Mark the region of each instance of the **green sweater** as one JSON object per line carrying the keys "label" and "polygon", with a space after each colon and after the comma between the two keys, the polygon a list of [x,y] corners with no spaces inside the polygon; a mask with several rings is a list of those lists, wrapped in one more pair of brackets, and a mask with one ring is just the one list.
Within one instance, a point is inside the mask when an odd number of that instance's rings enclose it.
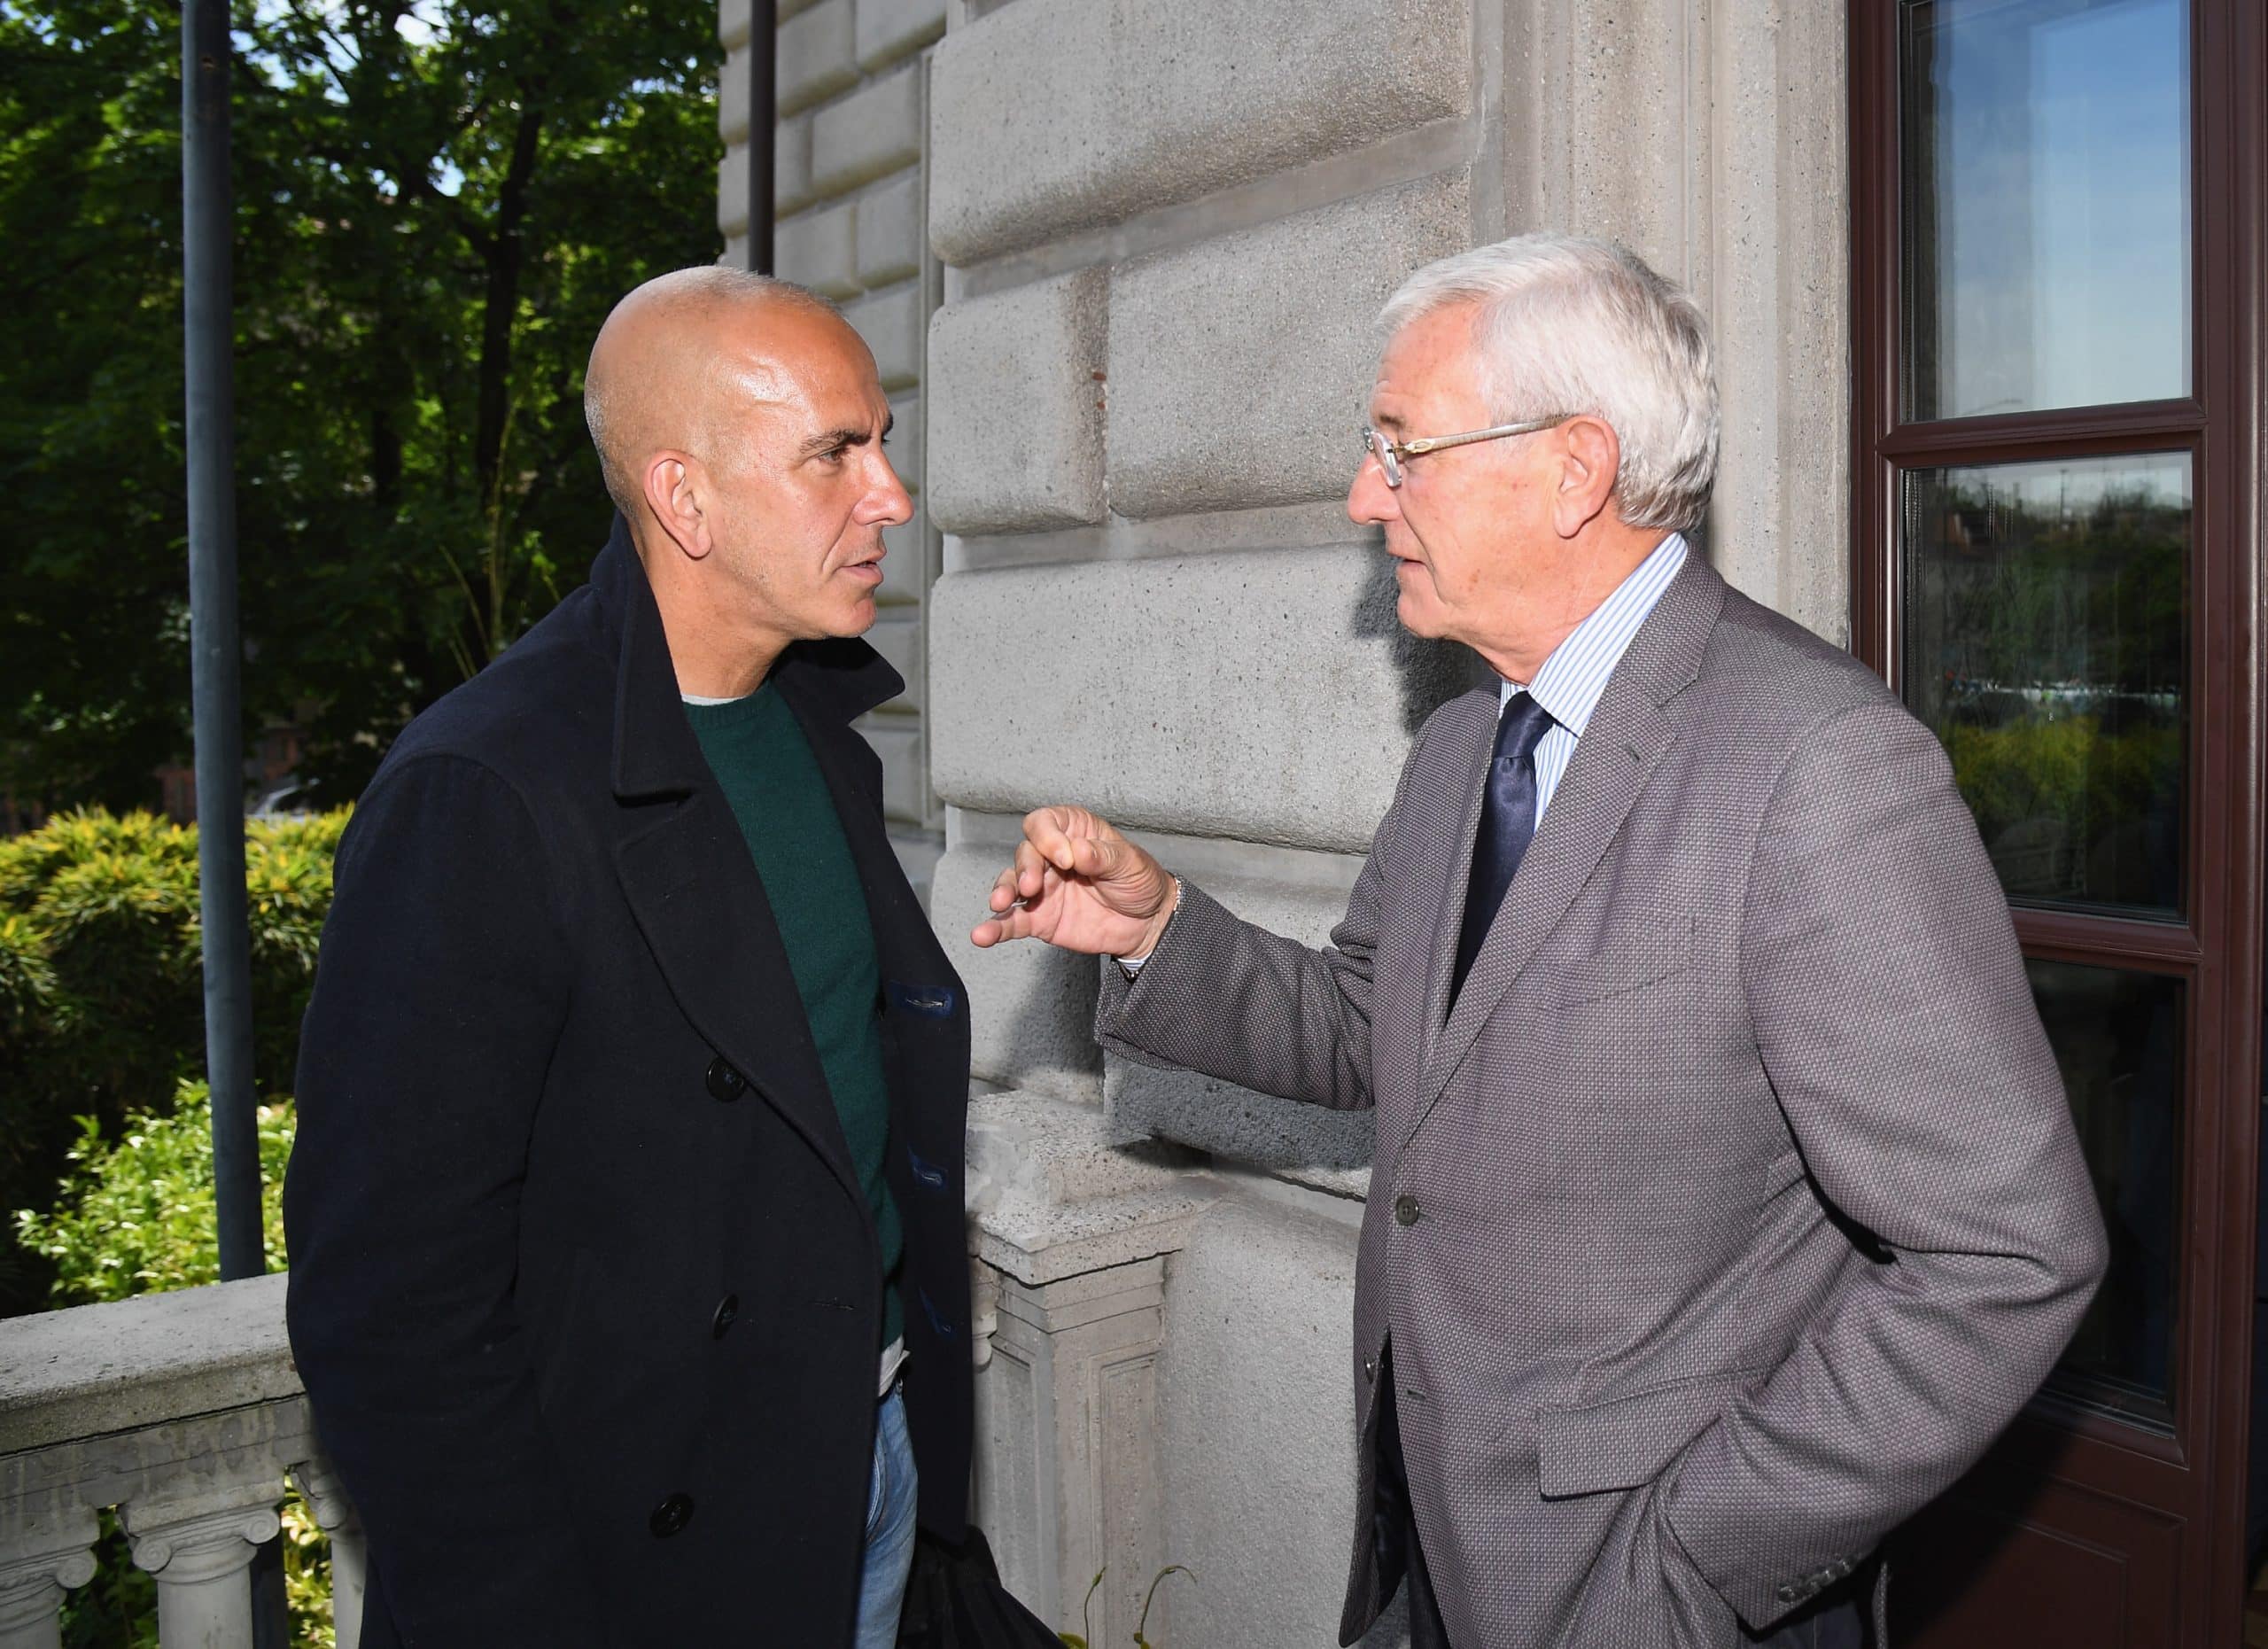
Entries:
{"label": "green sweater", "polygon": [[716,705],[687,704],[688,719],[744,836],[778,927],[854,1165],[874,1220],[884,1272],[882,1346],[900,1336],[903,1312],[896,1286],[904,1248],[899,1216],[883,1175],[890,1105],[876,1012],[880,979],[871,922],[854,860],[820,768],[800,725],[776,689],[767,684],[747,697]]}

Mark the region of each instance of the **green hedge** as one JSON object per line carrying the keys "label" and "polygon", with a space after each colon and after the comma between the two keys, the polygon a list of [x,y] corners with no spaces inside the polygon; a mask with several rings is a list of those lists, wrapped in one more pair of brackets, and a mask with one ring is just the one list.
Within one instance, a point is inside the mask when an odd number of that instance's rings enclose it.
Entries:
{"label": "green hedge", "polygon": [[[196,831],[145,813],[82,812],[58,816],[39,829],[0,841],[0,1210],[49,1213],[72,1163],[97,1140],[119,1139],[129,1115],[167,1111],[183,1083],[201,1075],[204,1062],[201,931],[198,918]],[[332,858],[347,814],[249,821],[246,847],[257,1085],[264,1096],[288,1092],[322,921],[330,902]],[[0,1317],[43,1308],[58,1284],[51,1256],[26,1248],[11,1231],[0,1244]]]}

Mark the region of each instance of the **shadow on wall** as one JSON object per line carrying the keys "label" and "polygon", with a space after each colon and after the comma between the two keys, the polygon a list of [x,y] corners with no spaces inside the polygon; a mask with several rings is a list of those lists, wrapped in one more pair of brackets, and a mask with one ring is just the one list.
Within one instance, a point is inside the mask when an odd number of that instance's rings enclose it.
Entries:
{"label": "shadow on wall", "polygon": [[1104,1107],[1115,1137],[1157,1136],[1186,1142],[1248,1167],[1290,1173],[1309,1183],[1351,1195],[1365,1188],[1375,1140],[1374,1113],[1370,1109],[1338,1111],[1258,1093],[1211,1077],[1112,1061],[1107,1073]]}
{"label": "shadow on wall", "polygon": [[1400,694],[1402,725],[1413,737],[1427,716],[1440,704],[1486,681],[1487,672],[1476,655],[1461,644],[1424,640],[1405,630],[1396,616],[1398,595],[1392,558],[1385,555],[1382,533],[1374,531],[1364,535],[1363,543],[1376,556],[1371,576],[1365,580],[1354,616],[1351,633],[1360,640],[1388,639]]}

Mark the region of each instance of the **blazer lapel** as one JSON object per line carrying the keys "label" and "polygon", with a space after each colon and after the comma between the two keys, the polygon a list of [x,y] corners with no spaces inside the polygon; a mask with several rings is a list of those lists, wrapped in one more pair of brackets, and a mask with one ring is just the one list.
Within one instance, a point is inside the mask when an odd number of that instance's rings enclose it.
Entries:
{"label": "blazer lapel", "polygon": [[[1726,586],[1697,554],[1692,554],[1635,636],[1595,709],[1542,823],[1433,1046],[1406,1142],[1416,1135],[1506,992],[1566,913],[1613,843],[1627,813],[1675,736],[1676,723],[1664,707],[1693,681],[1722,604]],[[1454,875],[1444,891],[1427,1005],[1435,1014],[1447,992],[1441,957],[1453,954],[1478,818],[1478,775]]]}

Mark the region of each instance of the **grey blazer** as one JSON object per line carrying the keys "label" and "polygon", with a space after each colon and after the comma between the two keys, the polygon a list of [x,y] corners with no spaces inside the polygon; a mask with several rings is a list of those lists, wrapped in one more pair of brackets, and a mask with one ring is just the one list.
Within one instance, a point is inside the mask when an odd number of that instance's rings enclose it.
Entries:
{"label": "grey blazer", "polygon": [[1997,882],[1938,742],[1854,659],[1739,595],[1690,556],[1617,666],[1452,1012],[1449,984],[1498,700],[1491,689],[1446,704],[1424,727],[1330,948],[1318,952],[1238,921],[1193,885],[1135,980],[1106,962],[1097,1033],[1111,1050],[1332,1108],[1376,1107],[1378,1135],[1355,1294],[1360,1481],[1342,1642],[1359,1637],[1382,1606],[1371,1536],[1376,1375],[1389,1338],[1417,1519],[1452,1639],[1462,1649],[1730,1649],[1853,1570],[1889,1530],[1959,1476],[2032,1394],[2074,1331],[2107,1259],[2101,1219]]}

